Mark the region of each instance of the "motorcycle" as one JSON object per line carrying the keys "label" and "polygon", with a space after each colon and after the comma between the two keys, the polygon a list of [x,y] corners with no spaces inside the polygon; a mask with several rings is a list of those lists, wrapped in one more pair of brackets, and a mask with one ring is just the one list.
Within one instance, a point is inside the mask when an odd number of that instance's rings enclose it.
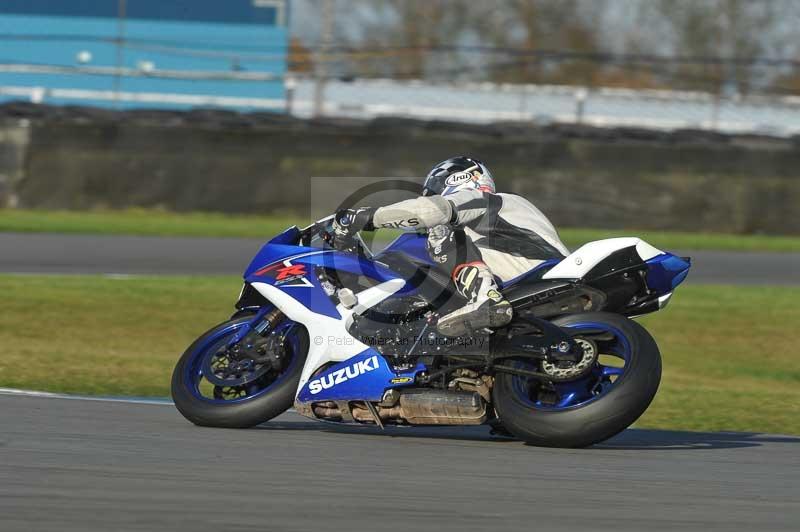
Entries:
{"label": "motorcycle", "polygon": [[601,442],[624,430],[643,414],[658,391],[662,362],[656,341],[633,317],[663,309],[688,273],[691,261],[660,250],[637,238],[614,238],[587,243],[565,258],[546,261],[520,277],[501,284],[500,289],[513,306],[514,318],[508,326],[453,339],[437,333],[436,318],[461,303],[447,276],[439,272],[427,254],[425,234],[404,233],[374,256],[359,235],[344,250],[332,248],[331,217],[301,229],[291,227],[265,244],[246,269],[242,289],[231,318],[200,336],[183,354],[174,369],[171,390],[176,407],[187,420],[202,426],[245,428],[263,423],[294,407],[299,414],[326,422],[376,426],[399,425],[489,425],[495,431],[539,446],[582,447]]}

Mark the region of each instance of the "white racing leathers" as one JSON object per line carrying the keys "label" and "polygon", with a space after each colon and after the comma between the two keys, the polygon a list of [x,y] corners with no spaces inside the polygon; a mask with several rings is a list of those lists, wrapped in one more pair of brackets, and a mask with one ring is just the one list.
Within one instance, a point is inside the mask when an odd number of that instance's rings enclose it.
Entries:
{"label": "white racing leathers", "polygon": [[[396,203],[376,210],[372,221],[375,227],[415,230],[428,229],[428,249],[435,260],[451,271],[461,263],[472,261],[483,261],[497,278],[505,282],[521,276],[546,260],[565,257],[569,252],[560,239],[554,227],[542,212],[524,198],[513,194],[494,194],[473,190],[464,190],[445,196],[420,197]],[[463,232],[466,241],[459,248],[458,232]]]}

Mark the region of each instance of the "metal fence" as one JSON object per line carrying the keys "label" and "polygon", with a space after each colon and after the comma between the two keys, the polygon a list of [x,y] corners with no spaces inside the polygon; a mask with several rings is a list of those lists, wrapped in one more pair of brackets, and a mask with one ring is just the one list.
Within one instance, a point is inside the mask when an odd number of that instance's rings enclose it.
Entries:
{"label": "metal fence", "polygon": [[[324,83],[323,113],[330,116],[369,118],[380,116],[402,116],[423,119],[484,123],[507,121],[545,123],[580,123],[602,127],[628,126],[666,130],[692,128],[734,133],[761,133],[779,136],[787,136],[800,133],[800,97],[736,97],[720,98],[707,93],[679,91],[617,89],[562,86],[479,84],[435,84],[418,81],[374,80],[358,80],[353,82],[331,81]],[[298,116],[310,116],[313,110],[311,103],[315,82],[309,78],[288,83],[293,100],[291,111]]]}
{"label": "metal fence", "polygon": [[[719,98],[706,93],[692,92],[569,87],[561,86],[478,84],[437,84],[419,81],[375,80],[340,81],[331,79],[322,84],[322,108],[317,108],[314,101],[318,81],[310,78],[285,77],[286,98],[264,98],[157,92],[116,91],[20,86],[0,86],[0,98],[27,100],[36,103],[60,102],[89,104],[100,101],[115,102],[141,107],[158,106],[229,108],[242,111],[263,110],[289,113],[302,119],[316,115],[363,119],[391,116],[470,123],[523,122],[541,124],[556,123],[579,123],[601,127],[636,127],[664,130],[691,128],[731,133],[753,133],[788,136],[800,133],[800,97],[789,96],[777,97]],[[263,83],[267,77],[250,73],[219,72],[215,76],[235,77],[254,84]],[[144,75],[161,76],[160,71],[151,71]]]}

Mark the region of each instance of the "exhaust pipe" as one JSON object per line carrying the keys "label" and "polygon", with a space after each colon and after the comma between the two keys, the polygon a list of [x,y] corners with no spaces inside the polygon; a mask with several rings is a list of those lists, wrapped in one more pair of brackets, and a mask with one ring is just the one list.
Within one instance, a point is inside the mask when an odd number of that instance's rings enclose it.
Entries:
{"label": "exhaust pipe", "polygon": [[[376,410],[380,420],[403,420],[414,425],[480,425],[487,420],[487,404],[477,392],[463,391],[451,391],[424,389],[406,389],[399,396],[399,400],[393,406],[377,406]],[[329,401],[314,404],[312,410],[315,417],[323,419],[342,421],[350,418],[360,422],[376,422],[373,413],[365,407],[361,401],[355,402],[342,401],[336,402]]]}
{"label": "exhaust pipe", "polygon": [[411,424],[420,425],[480,425],[487,419],[486,404],[477,392],[433,390],[432,389],[403,391],[400,396],[400,416]]}

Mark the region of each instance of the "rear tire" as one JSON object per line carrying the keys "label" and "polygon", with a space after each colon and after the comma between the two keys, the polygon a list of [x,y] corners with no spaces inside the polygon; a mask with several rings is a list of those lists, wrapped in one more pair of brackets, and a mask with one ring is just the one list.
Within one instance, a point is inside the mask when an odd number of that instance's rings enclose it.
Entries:
{"label": "rear tire", "polygon": [[515,376],[507,373],[498,373],[493,391],[493,403],[502,423],[514,435],[533,445],[549,447],[584,447],[601,442],[624,430],[643,414],[656,394],[660,382],[661,370],[661,360],[659,350],[652,336],[639,324],[621,315],[597,312],[576,314],[553,320],[554,324],[565,328],[572,324],[587,322],[608,325],[623,334],[629,342],[631,357],[626,363],[624,372],[607,393],[585,404],[561,409],[541,409],[533,407],[519,396],[513,385]]}
{"label": "rear tire", "polygon": [[227,404],[200,399],[192,391],[193,383],[186,381],[187,367],[198,355],[198,350],[207,343],[207,339],[215,335],[220,331],[234,324],[246,322],[252,320],[252,316],[243,316],[220,324],[203,334],[186,350],[179,360],[173,372],[171,387],[172,397],[176,407],[186,419],[199,426],[230,428],[248,428],[265,422],[288,410],[293,404],[294,398],[308,350],[308,335],[304,327],[298,325],[293,333],[298,335],[298,352],[291,355],[299,358],[293,362],[292,371],[264,393],[252,398]]}

